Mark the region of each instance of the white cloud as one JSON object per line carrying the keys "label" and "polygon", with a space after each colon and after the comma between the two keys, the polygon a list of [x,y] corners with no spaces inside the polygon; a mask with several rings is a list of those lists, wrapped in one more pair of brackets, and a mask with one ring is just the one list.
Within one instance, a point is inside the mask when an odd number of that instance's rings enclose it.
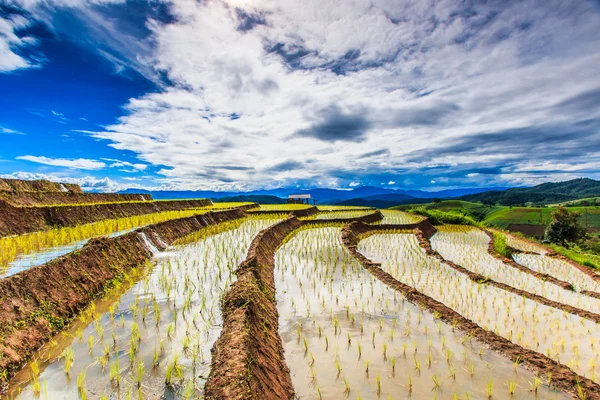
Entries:
{"label": "white cloud", "polygon": [[77,177],[64,176],[57,174],[48,174],[24,172],[15,172],[11,174],[0,175],[0,177],[10,179],[37,180],[43,179],[54,182],[78,184],[86,191],[115,192],[125,189],[131,186],[118,183],[108,177],[102,178],[96,178],[91,176]]}
{"label": "white cloud", "polygon": [[360,185],[360,182],[358,182],[352,181],[354,182],[350,182],[349,185],[351,187],[356,187]]}
{"label": "white cloud", "polygon": [[19,160],[23,160],[46,165],[64,167],[72,169],[93,170],[97,170],[102,169],[106,167],[105,163],[94,160],[81,158],[77,159],[73,159],[51,158],[43,156],[38,156],[26,155],[17,157],[15,158]]}
{"label": "white cloud", "polygon": [[0,131],[1,133],[10,134],[25,135],[25,133],[17,130],[11,129],[4,127],[0,126]]}
{"label": "white cloud", "polygon": [[[150,22],[156,49],[144,60],[155,68],[165,72],[174,85],[158,93],[152,93],[130,100],[126,107],[127,115],[93,136],[108,140],[114,148],[135,151],[144,162],[163,167],[159,171],[173,187],[225,189],[245,189],[290,184],[319,177],[327,184],[345,186],[365,174],[420,170],[434,163],[452,169],[465,164],[498,165],[515,154],[473,154],[468,160],[461,154],[413,160],[421,151],[444,146],[468,135],[573,121],[573,115],[553,112],[555,105],[600,84],[597,71],[600,55],[590,44],[600,38],[598,14],[586,13],[583,4],[571,15],[560,10],[559,1],[545,6],[532,1],[495,8],[481,4],[474,14],[454,1],[413,3],[392,1],[312,2],[258,0],[244,4],[246,14],[262,16],[267,23],[242,32],[237,28],[245,18],[223,2],[173,1],[171,8],[178,22],[166,25]],[[361,124],[365,128],[358,139],[341,142],[320,140],[316,135],[294,135],[321,125],[325,135],[336,134],[334,122]],[[360,157],[381,147],[384,142],[389,152],[382,156]],[[266,51],[277,45],[289,54],[290,64],[279,53]],[[335,74],[332,67],[337,64],[348,70],[343,74]],[[524,28],[528,19],[535,25],[532,29]],[[483,16],[498,15],[483,24]],[[299,50],[305,56],[293,58]]]}
{"label": "white cloud", "polygon": [[33,37],[19,37],[15,32],[29,26],[31,21],[19,15],[13,16],[0,16],[0,73],[5,73],[21,69],[39,67],[39,63],[34,60],[24,58],[19,53],[18,49],[26,47],[34,46],[38,43]]}
{"label": "white cloud", "polygon": [[389,180],[388,185],[393,185],[397,182],[393,181],[390,181]]}
{"label": "white cloud", "polygon": [[[425,170],[439,168],[435,178],[454,170],[467,182],[503,179],[521,182],[523,172],[512,172],[510,167],[527,158],[538,164],[543,157],[567,170],[600,161],[598,154],[567,155],[553,151],[533,151],[524,143],[507,151],[493,134],[534,127],[540,144],[553,126],[571,127],[583,121],[600,120],[599,108],[569,110],[561,105],[600,87],[599,65],[600,17],[586,2],[554,0],[545,1],[491,2],[380,0],[333,1],[257,0],[205,1],[173,0],[167,3],[175,21],[167,24],[148,19],[151,37],[141,40],[120,29],[114,18],[104,17],[98,7],[87,7],[96,2],[21,0],[17,3],[51,26],[53,21],[40,6],[71,7],[89,30],[89,41],[121,73],[124,67],[134,68],[153,81],[162,74],[170,81],[157,91],[128,100],[124,116],[101,131],[86,133],[109,142],[116,149],[136,152],[142,164],[106,160],[109,167],[140,171],[152,164],[160,170],[158,183],[170,188],[243,189],[296,185],[318,179],[322,186],[344,187],[376,173],[402,182],[429,181]],[[502,168],[500,179],[468,170],[480,166]],[[475,135],[482,140],[464,151],[459,148],[460,141]],[[250,29],[237,29],[256,20],[265,20]],[[589,143],[598,142],[598,135],[587,137]],[[458,182],[459,178],[447,178],[438,182]],[[430,151],[450,147],[446,153]],[[398,175],[414,174],[411,180]],[[537,177],[545,167],[537,167]],[[553,146],[559,150],[569,146]]]}

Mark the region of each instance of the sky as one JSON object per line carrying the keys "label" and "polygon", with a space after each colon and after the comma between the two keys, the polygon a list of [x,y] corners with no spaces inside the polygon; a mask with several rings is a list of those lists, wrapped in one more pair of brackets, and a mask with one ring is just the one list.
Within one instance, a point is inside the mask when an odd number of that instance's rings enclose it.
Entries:
{"label": "sky", "polygon": [[47,179],[81,184],[86,190],[115,191],[127,188],[242,191],[288,187],[354,188],[358,186],[434,190],[464,187],[524,186],[583,177],[600,179],[600,0],[342,0],[170,0],[0,0],[0,177]]}

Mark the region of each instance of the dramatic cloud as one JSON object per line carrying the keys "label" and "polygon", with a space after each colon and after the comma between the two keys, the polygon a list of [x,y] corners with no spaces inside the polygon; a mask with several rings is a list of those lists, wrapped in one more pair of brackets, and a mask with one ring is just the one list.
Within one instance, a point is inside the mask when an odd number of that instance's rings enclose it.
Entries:
{"label": "dramatic cloud", "polygon": [[[157,3],[143,17],[127,18],[129,4],[100,7],[59,1],[37,2],[32,0],[21,5],[58,32],[62,29],[52,17],[51,10],[68,9],[86,28],[86,42],[116,66],[114,70],[133,69],[157,83],[157,90],[132,98],[124,107],[124,115],[112,124],[87,134],[116,149],[133,151],[142,162],[120,165],[138,171],[151,164],[159,175],[157,183],[173,188],[236,189],[269,188],[284,185],[314,185],[346,187],[357,184],[393,184],[465,186],[532,183],[581,174],[598,176],[592,168],[600,162],[600,73],[600,14],[591,2],[570,0],[479,1],[387,0],[327,1],[311,0],[199,1],[175,0]],[[15,32],[18,21],[12,21],[4,31]],[[118,162],[106,160],[109,167]]]}
{"label": "dramatic cloud", "polygon": [[97,170],[102,169],[107,166],[105,163],[94,160],[80,158],[78,159],[72,159],[50,158],[42,156],[36,156],[26,155],[15,158],[19,160],[24,160],[36,163],[53,166],[64,167],[73,169],[92,170]]}

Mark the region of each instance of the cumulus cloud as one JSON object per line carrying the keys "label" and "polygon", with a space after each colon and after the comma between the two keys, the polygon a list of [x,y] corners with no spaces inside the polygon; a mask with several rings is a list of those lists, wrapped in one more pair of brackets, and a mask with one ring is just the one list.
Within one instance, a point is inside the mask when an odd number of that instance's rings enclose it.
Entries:
{"label": "cumulus cloud", "polygon": [[46,165],[70,168],[71,169],[94,170],[102,169],[106,167],[105,163],[95,160],[80,158],[76,159],[51,158],[43,156],[38,156],[26,155],[17,157],[15,158],[19,160],[23,160]]}
{"label": "cumulus cloud", "polygon": [[[277,0],[191,2],[186,0],[173,0],[165,3],[169,19],[150,13],[143,25],[144,41],[132,33],[131,24],[117,24],[94,9],[77,7],[79,18],[85,20],[91,34],[116,65],[135,69],[152,80],[161,75],[160,89],[129,100],[119,121],[89,134],[115,148],[136,152],[143,165],[154,165],[161,176],[160,183],[173,188],[247,189],[285,185],[316,184],[344,187],[356,182],[414,182],[470,185],[529,182],[559,175],[544,168],[522,169],[524,159],[538,166],[548,162],[578,174],[600,161],[599,134],[600,49],[600,15],[590,2],[555,0],[496,1],[412,0],[303,1]],[[100,34],[104,29],[114,40]]]}
{"label": "cumulus cloud", "polygon": [[21,69],[40,67],[40,61],[22,56],[20,50],[37,45],[37,40],[32,37],[18,35],[18,31],[26,28],[31,24],[30,20],[20,15],[6,15],[0,14],[0,73],[5,73]]}
{"label": "cumulus cloud", "polygon": [[53,174],[34,173],[26,172],[15,172],[11,174],[0,175],[0,177],[10,179],[39,180],[48,180],[54,182],[77,184],[81,186],[84,191],[115,192],[132,186],[121,184],[107,177],[103,178],[98,178],[90,176],[80,177],[73,177],[61,176]]}

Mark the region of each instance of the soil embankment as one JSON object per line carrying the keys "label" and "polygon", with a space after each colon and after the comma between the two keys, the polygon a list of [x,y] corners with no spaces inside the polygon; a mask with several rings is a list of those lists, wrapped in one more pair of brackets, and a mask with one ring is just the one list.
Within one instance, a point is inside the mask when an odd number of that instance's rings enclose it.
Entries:
{"label": "soil embankment", "polygon": [[292,399],[294,392],[290,374],[284,360],[282,341],[279,336],[278,321],[279,317],[275,295],[274,264],[274,254],[287,236],[304,224],[294,216],[290,218],[260,232],[254,240],[249,250],[247,258],[237,269],[237,279],[225,296],[223,304],[223,329],[221,335],[213,347],[212,368],[205,387],[205,398],[210,399],[259,399],[263,400]]}
{"label": "soil embankment", "polygon": [[112,238],[105,237],[92,239],[82,249],[44,264],[0,280],[0,380],[0,393],[5,390],[8,380],[31,356],[36,350],[58,332],[94,300],[135,268],[141,267],[153,256],[144,239],[143,234],[158,248],[163,248],[178,239],[186,236],[207,226],[242,218],[247,215],[238,209],[208,213],[164,222],[142,228],[124,235]]}
{"label": "soil embankment", "polygon": [[58,183],[52,182],[45,180],[30,180],[8,179],[0,178],[0,191],[11,192],[47,192],[64,193],[68,192],[73,193],[84,193],[78,184]]}
{"label": "soil embankment", "polygon": [[[559,254],[551,248],[539,243],[531,241],[525,238],[521,237],[516,237],[510,233],[494,229],[488,228],[488,232],[496,232],[503,235],[515,237],[516,239],[520,240],[534,244],[538,248],[544,249],[546,256],[558,259],[570,264],[570,265],[584,273],[597,282],[600,283],[600,276],[595,268],[582,265],[569,258]],[[519,252],[519,250],[513,249],[515,252]]]}
{"label": "soil embankment", "polygon": [[[492,332],[485,329],[438,301],[397,280],[381,269],[381,264],[373,262],[358,252],[357,247],[361,235],[366,233],[366,228],[357,224],[345,225],[342,234],[342,240],[346,248],[361,264],[371,274],[391,288],[403,294],[407,300],[427,309],[446,322],[456,326],[470,335],[513,360],[525,363],[529,367],[547,377],[551,374],[553,386],[566,391],[578,397],[577,388],[581,387],[587,399],[600,399],[600,385],[585,377],[577,374],[567,367],[540,353],[522,347]],[[420,231],[422,240],[428,240],[432,235]]]}
{"label": "soil embankment", "polygon": [[465,275],[471,280],[478,283],[484,283],[529,299],[544,305],[558,309],[583,318],[587,319],[596,323],[600,323],[600,314],[598,314],[549,299],[545,297],[520,289],[511,286],[491,279],[490,278],[467,269],[451,261],[447,260],[440,254],[432,248],[429,238],[422,234],[421,230],[417,230],[416,232],[420,245],[426,252],[429,255],[436,258],[455,270]]}
{"label": "soil embankment", "polygon": [[360,223],[380,221],[383,217],[381,213],[377,212],[358,218],[333,220],[309,220],[301,221],[293,216],[259,233],[252,243],[246,260],[240,264],[236,273],[238,278],[225,295],[223,305],[223,329],[219,338],[213,347],[211,371],[205,386],[205,398],[214,400],[231,399],[239,400],[254,399],[269,400],[292,399],[295,395],[288,367],[286,367],[281,339],[279,335],[279,317],[275,295],[274,260],[275,253],[287,237],[303,227],[308,226],[316,228],[337,223],[347,223],[353,221]]}
{"label": "soil embankment", "polygon": [[113,219],[160,212],[209,206],[213,203],[205,198],[197,200],[182,200],[129,203],[102,204],[75,206],[20,207],[15,207],[5,202],[0,200],[0,237],[15,235],[56,228],[96,222],[107,219]]}
{"label": "soil embankment", "polygon": [[[539,279],[556,285],[566,290],[574,291],[573,285],[568,282],[560,280],[549,274],[535,271],[508,258],[497,252],[495,245],[495,240],[494,235],[485,229],[484,231],[490,240],[488,243],[488,252],[494,257],[500,260],[505,264],[524,272],[534,276]],[[578,293],[595,298],[600,299],[600,293],[586,290],[583,290]],[[598,281],[600,281],[600,276],[582,267],[583,268],[577,268],[590,276],[590,273]],[[519,250],[510,248],[515,253],[521,252]],[[578,264],[573,262],[571,265]]]}
{"label": "soil embankment", "polygon": [[4,200],[11,205],[17,207],[47,206],[72,204],[75,205],[81,205],[99,203],[136,202],[152,201],[152,196],[149,194],[123,194],[101,193],[83,193],[61,192],[16,192],[0,191],[0,200]]}

